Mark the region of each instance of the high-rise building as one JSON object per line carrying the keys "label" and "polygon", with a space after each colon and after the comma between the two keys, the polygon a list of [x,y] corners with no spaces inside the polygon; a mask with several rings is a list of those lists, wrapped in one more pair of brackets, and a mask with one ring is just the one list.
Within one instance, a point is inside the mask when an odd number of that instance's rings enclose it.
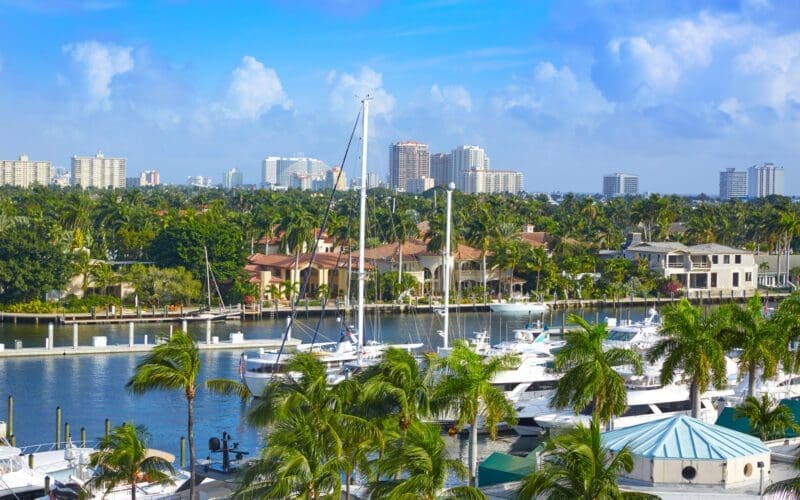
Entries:
{"label": "high-rise building", "polygon": [[50,181],[52,185],[60,187],[67,187],[70,185],[70,181],[71,177],[70,170],[64,167],[55,166],[50,169]]}
{"label": "high-rise building", "polygon": [[506,170],[497,170],[479,169],[475,168],[465,172],[463,176],[464,180],[464,192],[471,194],[486,193],[503,193],[518,194],[523,191],[523,176],[521,172]]}
{"label": "high-rise building", "polygon": [[390,186],[392,189],[407,190],[407,183],[408,179],[424,177],[430,177],[430,162],[428,145],[413,141],[405,141],[396,143],[390,145]]}
{"label": "high-rise building", "polygon": [[451,176],[448,182],[455,182],[456,188],[462,191],[467,191],[466,186],[467,180],[466,173],[473,169],[478,170],[488,170],[490,167],[490,159],[483,149],[477,146],[471,145],[461,145],[452,150],[451,157]]}
{"label": "high-rise building", "polygon": [[293,175],[308,175],[313,179],[324,178],[329,168],[324,162],[313,158],[297,157],[284,157],[270,156],[263,161],[262,168],[262,182],[264,186],[271,185],[291,186]]}
{"label": "high-rise building", "polygon": [[379,187],[380,183],[378,174],[375,172],[368,172],[367,177],[366,188],[371,189]]}
{"label": "high-rise building", "polygon": [[720,172],[719,189],[719,198],[725,200],[743,198],[747,198],[747,172],[743,171],[737,171],[733,168],[729,168]]}
{"label": "high-rise building", "polygon": [[772,195],[784,195],[784,169],[771,163],[762,163],[764,164],[751,166],[748,170],[748,193],[750,198],[764,197]]}
{"label": "high-rise building", "polygon": [[433,179],[436,186],[447,186],[450,182],[454,182],[452,155],[447,153],[435,153],[430,156],[430,177]]}
{"label": "high-rise building", "polygon": [[422,177],[416,178],[408,179],[406,183],[407,187],[406,191],[409,193],[420,194],[429,189],[434,188],[434,180],[429,177]]}
{"label": "high-rise building", "polygon": [[243,173],[236,168],[232,168],[232,169],[225,171],[223,175],[222,187],[226,189],[231,189],[243,186]]}
{"label": "high-rise building", "polygon": [[139,180],[139,186],[156,186],[160,185],[160,174],[158,170],[145,170],[140,173]]}
{"label": "high-rise building", "polygon": [[48,161],[31,161],[27,155],[21,155],[18,160],[0,160],[0,185],[9,185],[21,187],[28,187],[35,184],[42,185],[49,185],[51,180],[51,163]]}
{"label": "high-rise building", "polygon": [[638,194],[638,176],[622,173],[613,173],[603,177],[603,195],[608,197],[634,195]]}
{"label": "high-rise building", "polygon": [[326,177],[325,187],[329,189],[335,189],[338,191],[343,191],[347,189],[347,178],[346,174],[340,166],[334,166],[327,172]]}
{"label": "high-rise building", "polygon": [[204,176],[200,175],[194,176],[187,176],[187,185],[194,187],[199,187],[208,188],[212,187],[213,183],[211,177]]}
{"label": "high-rise building", "polygon": [[124,188],[126,184],[125,178],[126,158],[119,158],[105,157],[100,150],[95,156],[73,156],[71,163],[71,184],[74,186],[80,186],[84,188],[94,187],[95,188]]}

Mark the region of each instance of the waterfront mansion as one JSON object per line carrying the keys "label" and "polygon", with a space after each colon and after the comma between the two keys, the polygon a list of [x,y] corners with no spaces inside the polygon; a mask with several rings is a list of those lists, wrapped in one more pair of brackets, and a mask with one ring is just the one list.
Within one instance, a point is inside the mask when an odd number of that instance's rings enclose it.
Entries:
{"label": "waterfront mansion", "polygon": [[640,242],[632,245],[624,251],[625,258],[632,260],[643,260],[649,263],[650,269],[657,272],[666,278],[673,279],[681,283],[688,296],[734,296],[739,297],[752,295],[756,292],[758,267],[752,252],[713,243],[689,246],[675,242]]}

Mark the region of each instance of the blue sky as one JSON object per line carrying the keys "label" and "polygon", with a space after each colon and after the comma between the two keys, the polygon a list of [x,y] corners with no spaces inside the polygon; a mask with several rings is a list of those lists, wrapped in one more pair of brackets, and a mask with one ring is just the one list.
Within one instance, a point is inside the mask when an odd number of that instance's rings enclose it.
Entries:
{"label": "blue sky", "polygon": [[[260,162],[265,156],[306,154],[338,165],[359,106],[356,95],[372,94],[369,170],[387,174],[389,144],[402,139],[428,142],[432,152],[445,152],[462,143],[484,146],[495,169],[522,170],[527,191],[599,192],[603,174],[619,170],[640,175],[640,190],[664,193],[717,193],[719,170],[771,161],[786,168],[786,194],[800,194],[800,8],[796,0],[691,1],[687,0],[615,1],[342,0],[210,1],[170,0],[0,0],[0,158],[11,159],[22,153],[66,167],[72,154],[91,154],[100,148],[108,155],[128,157],[129,176],[146,169],[159,169],[164,181],[183,184],[187,175],[207,175],[219,182],[223,171],[235,167],[243,170],[247,184],[260,182]],[[357,154],[346,163],[350,176],[357,172]]]}

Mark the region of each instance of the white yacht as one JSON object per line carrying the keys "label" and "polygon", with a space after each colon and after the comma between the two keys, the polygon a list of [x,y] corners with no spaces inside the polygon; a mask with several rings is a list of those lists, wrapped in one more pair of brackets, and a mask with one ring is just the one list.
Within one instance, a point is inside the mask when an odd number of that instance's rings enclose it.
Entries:
{"label": "white yacht", "polygon": [[[610,424],[611,429],[627,427],[679,414],[691,414],[691,405],[688,385],[676,384],[666,386],[650,385],[629,388],[627,395],[628,405],[622,415],[613,418]],[[518,408],[518,424],[515,429],[519,435],[538,435],[545,429],[560,429],[574,426],[580,423],[588,425],[591,419],[593,408],[589,405],[577,415],[570,410],[556,410],[549,406],[549,401],[538,401]],[[713,402],[718,398],[730,395],[731,391],[711,391],[701,395],[701,407],[699,419],[713,424],[718,414]]]}
{"label": "white yacht", "polygon": [[645,351],[651,347],[660,340],[659,332],[661,327],[660,318],[656,309],[652,308],[648,310],[648,317],[641,321],[631,322],[623,322],[617,325],[615,321],[608,321],[609,325],[608,335],[604,343],[605,348],[621,348],[632,349],[640,352]]}
{"label": "white yacht", "polygon": [[513,296],[508,299],[490,303],[489,307],[492,312],[500,313],[519,314],[545,314],[549,309],[549,305],[545,303],[540,299],[532,300],[528,296],[519,295]]}

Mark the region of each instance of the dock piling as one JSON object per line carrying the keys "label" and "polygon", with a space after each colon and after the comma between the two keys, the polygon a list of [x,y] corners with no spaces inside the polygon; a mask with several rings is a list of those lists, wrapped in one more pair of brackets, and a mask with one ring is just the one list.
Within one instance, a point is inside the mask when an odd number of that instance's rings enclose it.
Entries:
{"label": "dock piling", "polygon": [[80,432],[80,437],[81,447],[84,448],[86,447],[86,431],[85,427],[81,427]]}
{"label": "dock piling", "polygon": [[48,344],[47,348],[49,349],[53,349],[54,347],[54,325],[51,321],[51,323],[48,323]]}
{"label": "dock piling", "polygon": [[128,342],[129,347],[133,347],[134,343],[134,333],[135,329],[134,322],[129,322],[129,336],[128,334],[129,340],[129,344]]}
{"label": "dock piling", "polygon": [[78,323],[74,323],[73,326],[73,348],[76,349],[78,348],[79,338],[78,334],[79,330],[79,326]]}
{"label": "dock piling", "polygon": [[181,436],[180,441],[180,466],[181,468],[185,467],[185,456],[186,438],[183,436]]}
{"label": "dock piling", "polygon": [[110,419],[106,418],[105,420],[104,429],[104,434],[105,438],[108,438],[110,434]]}
{"label": "dock piling", "polygon": [[181,326],[182,330],[184,333],[188,333],[188,323],[186,319],[184,319],[183,321],[182,319]]}
{"label": "dock piling", "polygon": [[206,323],[206,344],[211,344],[211,320],[207,320]]}
{"label": "dock piling", "polygon": [[69,443],[71,439],[70,425],[67,421],[64,425],[64,438],[65,448]]}
{"label": "dock piling", "polygon": [[55,446],[57,450],[60,449],[61,443],[61,408],[59,405],[56,409],[56,433]]}
{"label": "dock piling", "polygon": [[13,396],[9,394],[8,399],[8,418],[7,435],[10,441],[14,437],[13,420]]}
{"label": "dock piling", "polygon": [[31,452],[28,456],[28,464],[30,469],[33,469],[34,467],[34,454],[32,453]]}

